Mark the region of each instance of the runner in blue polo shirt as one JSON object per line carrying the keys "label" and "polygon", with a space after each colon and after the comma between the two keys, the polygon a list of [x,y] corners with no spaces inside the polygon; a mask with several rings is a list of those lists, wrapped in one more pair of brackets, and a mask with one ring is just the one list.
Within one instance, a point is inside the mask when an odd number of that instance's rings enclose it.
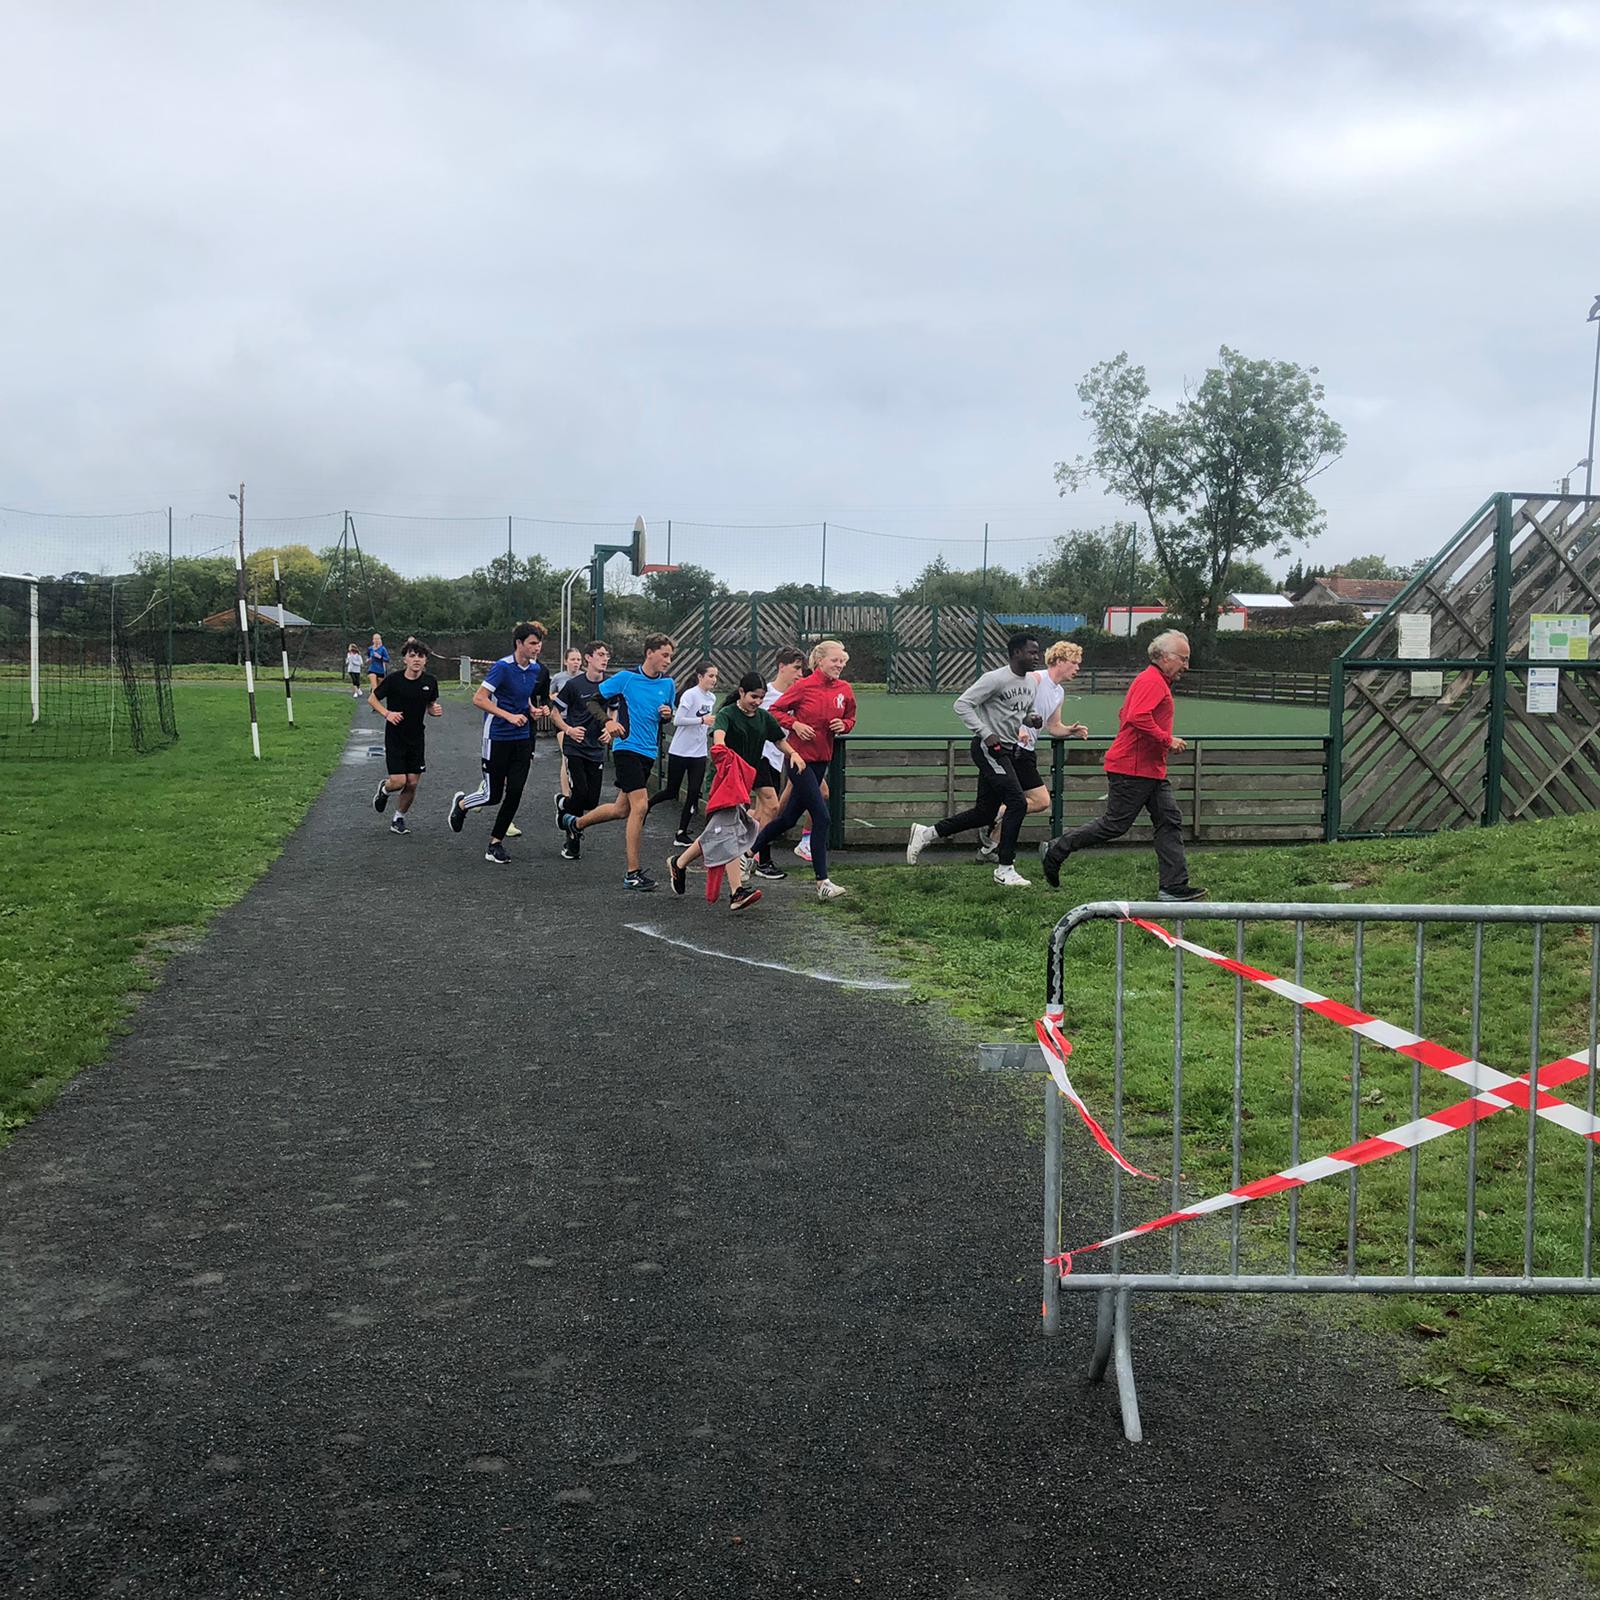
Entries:
{"label": "runner in blue polo shirt", "polygon": [[534,722],[548,715],[548,672],[537,660],[546,630],[537,622],[519,623],[513,632],[514,652],[492,664],[474,695],[473,704],[484,713],[482,756],[483,779],[475,793],[456,792],[448,818],[451,831],[461,833],[468,811],[499,804],[484,859],[496,864],[510,863],[503,844],[519,805],[528,774],[534,746]]}
{"label": "runner in blue polo shirt", "polygon": [[668,672],[673,654],[673,641],[665,634],[652,634],[643,640],[643,668],[623,670],[602,681],[596,694],[611,707],[612,719],[606,726],[613,733],[613,765],[618,793],[615,800],[579,816],[568,815],[565,826],[574,857],[581,832],[612,820],[626,820],[626,888],[646,893],[655,889],[656,882],[640,868],[642,837],[648,806],[647,782],[657,754],[660,723],[671,720],[676,687]]}

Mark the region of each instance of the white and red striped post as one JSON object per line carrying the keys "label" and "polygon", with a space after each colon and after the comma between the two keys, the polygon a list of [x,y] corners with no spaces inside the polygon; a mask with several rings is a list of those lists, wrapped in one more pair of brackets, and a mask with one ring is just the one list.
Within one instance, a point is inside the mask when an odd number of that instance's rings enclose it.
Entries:
{"label": "white and red striped post", "polygon": [[274,555],[273,563],[280,631],[280,648],[288,723],[291,728],[296,727],[292,701],[292,691],[287,642],[284,595],[278,556]]}

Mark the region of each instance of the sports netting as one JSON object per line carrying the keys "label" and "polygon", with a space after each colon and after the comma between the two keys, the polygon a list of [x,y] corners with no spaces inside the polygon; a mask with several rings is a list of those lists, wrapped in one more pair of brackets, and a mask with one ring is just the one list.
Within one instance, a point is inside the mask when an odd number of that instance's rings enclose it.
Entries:
{"label": "sports netting", "polygon": [[[154,614],[158,603],[118,580],[79,573],[55,577],[0,576],[0,759],[71,759],[153,751],[169,744],[178,737],[169,671]],[[144,597],[144,611],[133,608]]]}

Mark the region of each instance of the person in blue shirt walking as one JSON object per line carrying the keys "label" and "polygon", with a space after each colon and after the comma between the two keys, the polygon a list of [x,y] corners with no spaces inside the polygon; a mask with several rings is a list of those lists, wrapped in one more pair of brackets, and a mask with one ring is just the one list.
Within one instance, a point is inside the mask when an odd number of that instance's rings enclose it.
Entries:
{"label": "person in blue shirt walking", "polygon": [[534,746],[534,723],[549,715],[549,673],[537,660],[546,632],[539,622],[523,622],[513,630],[514,651],[492,664],[474,695],[473,705],[484,712],[482,755],[483,779],[474,793],[456,792],[447,818],[452,832],[461,833],[468,811],[491,805],[499,805],[484,858],[493,864],[510,864],[504,846],[527,780]]}
{"label": "person in blue shirt walking", "polygon": [[612,708],[606,727],[613,737],[613,768],[618,792],[615,800],[578,816],[567,814],[564,823],[572,859],[576,859],[581,834],[589,828],[614,820],[625,820],[627,869],[623,886],[639,892],[652,892],[657,883],[640,868],[641,846],[648,805],[647,782],[657,754],[660,724],[672,718],[676,686],[668,672],[673,654],[673,641],[666,634],[651,634],[643,640],[644,659],[641,669],[624,669],[601,682],[596,694]]}

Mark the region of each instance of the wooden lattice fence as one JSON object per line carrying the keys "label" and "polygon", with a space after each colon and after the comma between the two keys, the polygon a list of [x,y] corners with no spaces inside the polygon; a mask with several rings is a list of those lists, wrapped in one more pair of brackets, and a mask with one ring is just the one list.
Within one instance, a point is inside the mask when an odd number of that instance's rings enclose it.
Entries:
{"label": "wooden lattice fence", "polygon": [[[1600,661],[1587,659],[1600,624],[1600,497],[1502,494],[1492,497],[1333,665],[1328,834],[1337,838],[1420,832],[1600,808]],[[1570,654],[1558,660],[1536,646],[1560,630],[1545,618],[1581,618],[1571,630]],[[1553,699],[1550,687],[1536,681],[1554,670]]]}
{"label": "wooden lattice fence", "polygon": [[681,678],[691,672],[696,661],[708,658],[716,664],[724,681],[753,669],[771,675],[775,650],[790,645],[806,650],[824,637],[841,637],[848,641],[871,637],[880,644],[887,686],[891,693],[959,692],[983,671],[1004,664],[1010,630],[991,615],[972,608],[893,603],[878,605],[800,606],[756,599],[719,599],[706,602],[672,630],[675,646],[674,674]]}

